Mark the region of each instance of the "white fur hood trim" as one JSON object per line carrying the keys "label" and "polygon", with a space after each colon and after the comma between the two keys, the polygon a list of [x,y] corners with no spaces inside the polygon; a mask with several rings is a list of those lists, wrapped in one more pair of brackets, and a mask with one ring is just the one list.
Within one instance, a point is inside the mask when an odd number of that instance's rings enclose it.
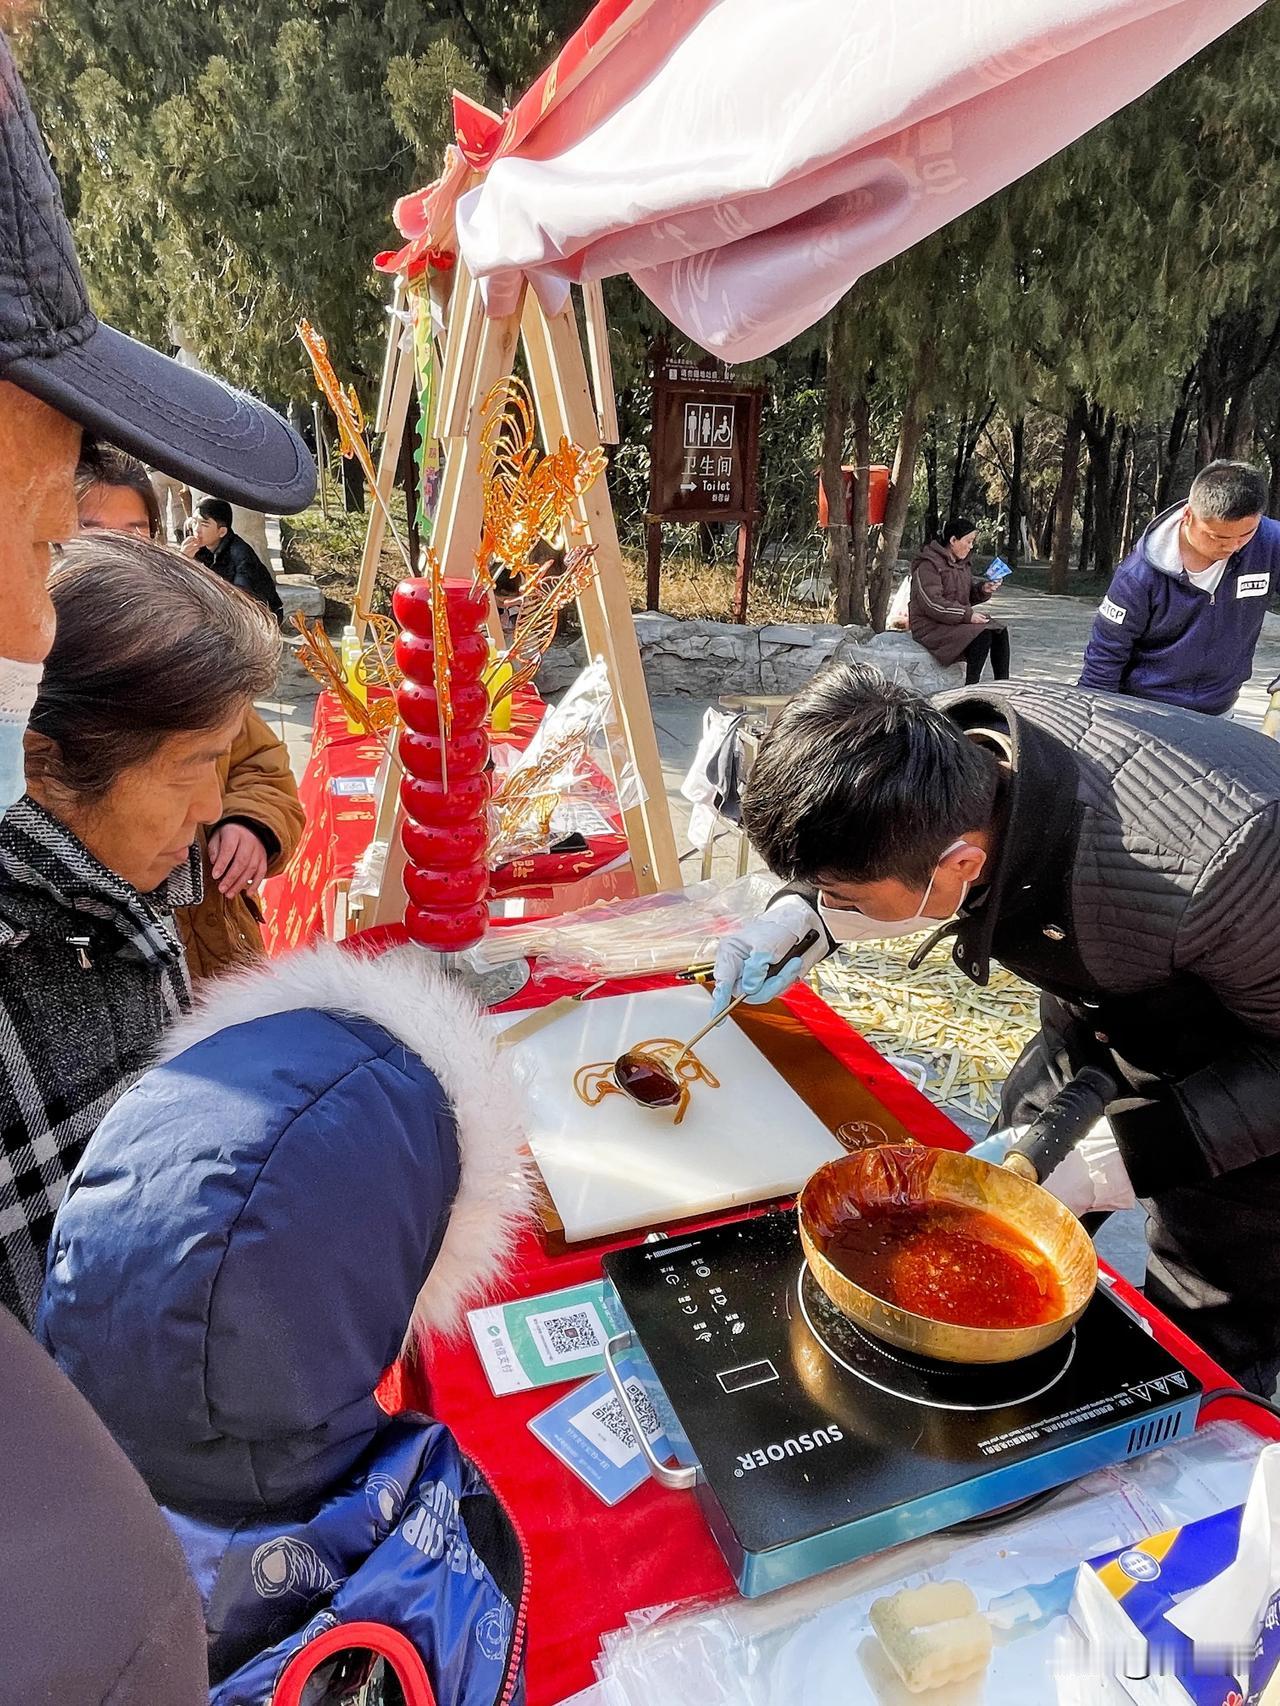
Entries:
{"label": "white fur hood trim", "polygon": [[442,1246],[418,1297],[406,1335],[406,1347],[424,1332],[456,1333],[465,1312],[501,1278],[518,1234],[532,1217],[533,1181],[526,1148],[525,1102],[506,1053],[498,1049],[482,1009],[460,986],[443,976],[431,954],[410,946],[375,956],[346,952],[327,942],[202,985],[195,1010],[166,1033],[159,1059],[169,1060],[217,1032],[269,1015],[312,1008],[372,1020],[405,1044],[437,1076],[458,1118],[460,1183]]}

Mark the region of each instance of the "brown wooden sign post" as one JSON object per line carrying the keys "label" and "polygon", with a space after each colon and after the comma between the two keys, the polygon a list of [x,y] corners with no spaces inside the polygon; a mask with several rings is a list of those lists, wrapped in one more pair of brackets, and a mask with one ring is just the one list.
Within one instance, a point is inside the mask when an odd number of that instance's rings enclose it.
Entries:
{"label": "brown wooden sign post", "polygon": [[738,537],[733,619],[742,624],[746,619],[757,509],[760,423],[764,388],[741,385],[720,363],[686,363],[659,353],[654,360],[650,490],[646,529],[647,550],[646,605],[651,611],[659,608],[663,521],[694,523],[738,522]]}

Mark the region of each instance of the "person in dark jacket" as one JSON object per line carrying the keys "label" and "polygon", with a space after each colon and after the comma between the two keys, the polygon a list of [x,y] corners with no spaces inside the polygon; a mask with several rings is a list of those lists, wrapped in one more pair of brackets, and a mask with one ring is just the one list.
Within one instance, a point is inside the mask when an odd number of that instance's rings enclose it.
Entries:
{"label": "person in dark jacket", "polygon": [[172,912],[201,898],[198,828],[222,815],[220,768],[254,698],[274,682],[281,641],[255,606],[173,552],[121,534],[99,534],[70,543],[49,583],[58,625],[26,736],[26,794],[0,819],[0,1305],[30,1324],[42,1282],[48,1238],[67,1179],[101,1117],[149,1061],[162,1031],[189,1005],[188,980]]}
{"label": "person in dark jacket", "polygon": [[[1024,1126],[1068,1080],[1090,1067],[1108,1084],[1106,1149],[1069,1156],[1050,1186],[1078,1213],[1144,1199],[1150,1208],[1148,1296],[1246,1385],[1269,1394],[1280,1372],[1280,855],[1280,746],[1234,724],[1126,699],[1043,685],[953,692],[930,704],[866,671],[845,666],[826,671],[786,708],[764,741],[745,790],[744,815],[754,846],[790,887],[755,921],[720,945],[716,989],[766,999],[840,941],[935,928],[918,957],[948,935],[957,967],[981,985],[993,959],[1041,990],[1041,1028],[1004,1084],[1000,1125]],[[766,983],[764,972],[819,921],[826,929],[820,946]]]}
{"label": "person in dark jacket", "polygon": [[973,607],[988,600],[998,588],[996,582],[975,580],[967,563],[977,539],[976,524],[961,515],[949,519],[940,539],[927,543],[912,565],[910,582],[909,623],[911,635],[945,669],[963,660],[968,685],[978,681],[988,657],[996,680],[1009,678],[1010,650],[1008,629]]}
{"label": "person in dark jacket", "polygon": [[279,623],[283,623],[283,605],[273,577],[267,567],[248,542],[234,531],[232,505],[218,498],[205,498],[198,506],[194,538],[183,545],[183,552],[217,573],[222,578],[266,607]]}
{"label": "person in dark jacket", "polygon": [[7,1313],[0,1309],[0,1498],[3,1502],[5,1544],[0,1550],[0,1602],[4,1608],[4,1677],[0,1699],[24,1706],[55,1702],[66,1706],[209,1706],[201,1604],[178,1543],[140,1478],[90,1407],[31,1336]]}
{"label": "person in dark jacket", "polygon": [[424,951],[409,947],[374,959],[322,945],[211,985],[196,1011],[165,1038],[164,1055],[99,1125],[58,1214],[39,1324],[40,1339],[106,1423],[172,1521],[204,1599],[214,1706],[268,1706],[283,1666],[314,1648],[316,1634],[358,1622],[388,1623],[415,1646],[440,1706],[518,1706],[523,1566],[517,1539],[491,1492],[442,1425],[417,1412],[413,1394],[431,1374],[431,1335],[457,1331],[465,1310],[502,1271],[531,1207],[520,1096],[487,1017]]}
{"label": "person in dark jacket", "polygon": [[[221,818],[201,830],[203,899],[175,914],[192,983],[264,955],[257,891],[264,878],[286,868],[301,836],[304,818],[286,747],[252,707],[220,771],[223,793]],[[101,441],[90,441],[84,445],[75,481],[81,531],[113,530],[155,540],[161,531],[160,508],[150,476],[141,461]]]}
{"label": "person in dark jacket", "polygon": [[1123,694],[1215,715],[1228,715],[1253,669],[1254,654],[1280,565],[1280,524],[1265,518],[1268,482],[1258,470],[1242,462],[1212,462],[1195,477],[1186,503],[1157,516],[1119,567],[1094,621],[1078,686],[1094,691]]}

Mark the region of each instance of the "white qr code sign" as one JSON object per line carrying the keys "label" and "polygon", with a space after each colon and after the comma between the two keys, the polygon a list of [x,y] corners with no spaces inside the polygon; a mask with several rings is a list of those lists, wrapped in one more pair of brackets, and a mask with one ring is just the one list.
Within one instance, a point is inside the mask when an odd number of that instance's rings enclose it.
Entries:
{"label": "white qr code sign", "polygon": [[607,1314],[603,1300],[602,1279],[533,1297],[468,1311],[467,1324],[492,1391],[497,1396],[601,1373],[604,1367],[604,1346],[608,1337]]}
{"label": "white qr code sign", "polygon": [[[639,1445],[617,1397],[611,1394],[585,1407],[570,1418],[571,1424],[616,1467],[624,1467],[639,1454]],[[648,1439],[652,1442],[662,1433],[661,1425],[653,1406],[639,1380],[633,1378],[624,1382],[628,1397]]]}
{"label": "white qr code sign", "polygon": [[567,1362],[574,1362],[602,1351],[606,1336],[602,1321],[594,1305],[589,1302],[569,1310],[530,1314],[526,1319],[526,1326],[544,1364],[548,1367],[556,1367]]}

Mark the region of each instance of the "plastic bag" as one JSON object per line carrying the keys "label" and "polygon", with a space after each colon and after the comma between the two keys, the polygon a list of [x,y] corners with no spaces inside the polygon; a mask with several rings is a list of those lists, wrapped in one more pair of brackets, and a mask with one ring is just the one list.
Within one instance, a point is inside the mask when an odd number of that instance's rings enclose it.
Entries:
{"label": "plastic bag", "polygon": [[[1018,1706],[1053,1699],[1051,1670],[1080,1560],[1241,1502],[1264,1441],[1240,1423],[1215,1423],[1151,1456],[1088,1476],[1058,1493],[1043,1507],[974,1535],[939,1533],[751,1601],[734,1597],[718,1604],[688,1606],[654,1622],[640,1613],[623,1629],[604,1637],[596,1670],[607,1706],[825,1706],[898,1706],[898,1694],[878,1680],[868,1615],[872,1600],[908,1585],[954,1579],[968,1583],[998,1632],[992,1663],[977,1695],[985,1706]],[[921,1698],[958,1703],[972,1685],[960,1684]]]}
{"label": "plastic bag", "polygon": [[911,577],[908,573],[899,583],[893,595],[886,617],[886,629],[891,630],[906,630],[909,625],[909,607],[911,584]]}
{"label": "plastic bag", "polygon": [[372,897],[376,899],[381,890],[389,846],[388,841],[373,839],[355,862],[348,890],[349,898]]}
{"label": "plastic bag", "polygon": [[1237,1556],[1224,1572],[1187,1597],[1166,1619],[1189,1636],[1198,1648],[1250,1655],[1249,1700],[1255,1700],[1280,1669],[1280,1445],[1271,1445],[1259,1459],[1243,1513]]}
{"label": "plastic bag", "polygon": [[516,956],[538,958],[540,973],[588,979],[682,970],[714,960],[717,941],[760,913],[779,886],[776,879],[755,872],[724,887],[712,879],[681,890],[624,900],[600,901],[566,914],[504,927],[491,933],[476,951],[491,955],[490,964]]}
{"label": "plastic bag", "polygon": [[606,663],[598,657],[580,674],[558,705],[549,709],[530,744],[498,778],[490,804],[489,868],[493,869],[516,858],[546,851],[557,841],[572,833],[590,834],[612,829],[615,814],[642,803],[646,795],[619,730]]}

